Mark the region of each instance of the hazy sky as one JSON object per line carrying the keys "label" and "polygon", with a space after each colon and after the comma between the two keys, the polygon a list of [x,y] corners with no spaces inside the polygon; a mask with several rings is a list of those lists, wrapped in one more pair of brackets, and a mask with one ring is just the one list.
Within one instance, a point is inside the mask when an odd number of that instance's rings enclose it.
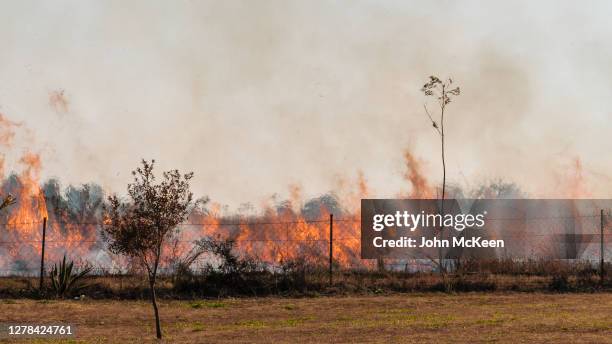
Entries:
{"label": "hazy sky", "polygon": [[407,148],[424,161],[424,168],[433,182],[440,179],[439,147],[436,136],[423,112],[424,99],[419,90],[429,75],[452,76],[463,92],[450,106],[447,118],[448,174],[452,181],[467,186],[498,177],[513,181],[534,195],[553,195],[572,173],[575,159],[580,158],[592,197],[611,197],[612,187],[612,66],[612,28],[609,1],[589,1],[587,5],[574,1],[215,1],[4,1],[0,6],[0,112],[12,120],[24,122],[7,161],[8,169],[21,169],[12,159],[26,149],[41,153],[44,178],[58,176],[64,184],[96,181],[109,190],[123,192],[131,170],[141,158],[156,158],[161,166],[195,171],[194,192],[234,206],[246,201],[256,202],[276,192],[286,195],[289,184],[302,185],[306,198],[332,190],[341,178],[352,180],[362,170],[376,197],[391,197],[404,188],[402,152]]}

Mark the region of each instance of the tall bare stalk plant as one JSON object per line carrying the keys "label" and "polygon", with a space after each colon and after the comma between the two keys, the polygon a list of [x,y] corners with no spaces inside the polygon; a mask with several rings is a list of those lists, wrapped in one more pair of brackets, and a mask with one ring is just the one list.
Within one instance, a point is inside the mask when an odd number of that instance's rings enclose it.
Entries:
{"label": "tall bare stalk plant", "polygon": [[[460,88],[456,85],[453,89],[453,80],[450,78],[444,81],[437,77],[432,75],[429,80],[421,89],[425,96],[435,98],[439,111],[439,120],[437,121],[429,110],[425,102],[424,107],[425,113],[431,122],[433,127],[439,135],[441,144],[442,177],[441,204],[441,214],[444,215],[444,202],[446,195],[446,169],[445,146],[445,112],[447,107],[451,102],[452,98],[460,95]],[[443,260],[441,252],[440,251],[439,263],[440,273],[444,273]],[[443,228],[440,231],[440,236],[442,236]]]}

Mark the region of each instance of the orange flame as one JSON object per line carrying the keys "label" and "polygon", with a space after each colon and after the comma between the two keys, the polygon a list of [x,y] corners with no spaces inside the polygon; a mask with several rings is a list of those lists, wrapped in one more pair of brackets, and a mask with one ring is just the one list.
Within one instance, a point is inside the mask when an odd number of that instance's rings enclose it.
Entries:
{"label": "orange flame", "polygon": [[408,195],[408,198],[422,199],[435,198],[435,193],[434,188],[430,186],[427,180],[424,176],[421,169],[422,169],[421,164],[413,155],[410,151],[406,150],[404,153],[404,157],[406,165],[406,171],[404,175],[405,180],[413,187]]}
{"label": "orange flame", "polygon": [[[193,215],[190,220],[197,224],[183,227],[182,235],[174,247],[166,249],[165,254],[179,256],[187,254],[193,247],[193,241],[208,236],[234,239],[239,252],[252,256],[272,265],[277,265],[294,260],[303,260],[318,264],[326,264],[329,255],[330,214],[334,214],[333,239],[334,262],[342,266],[367,266],[372,262],[360,260],[360,199],[368,197],[373,193],[363,173],[358,171],[356,181],[349,182],[341,181],[338,191],[314,200],[304,201],[300,185],[291,185],[289,189],[290,199],[285,203],[264,206],[260,216],[224,216],[224,208],[218,204],[213,204],[205,215]],[[40,182],[42,164],[40,155],[26,151],[19,160],[22,170],[15,178],[4,182],[3,189],[17,196],[17,204],[8,210],[6,231],[0,233],[0,239],[9,243],[8,254],[0,257],[0,266],[6,267],[19,260],[35,265],[40,256],[42,219],[48,218],[46,255],[48,261],[58,260],[66,252],[74,259],[94,257],[103,247],[98,234],[98,227],[88,219],[71,214],[65,209],[53,205],[51,212]],[[406,165],[405,178],[411,185],[410,193],[399,197],[426,198],[434,196],[434,191],[422,173],[420,162],[407,150],[404,154]],[[0,145],[9,145],[13,138],[16,125],[0,115]]]}

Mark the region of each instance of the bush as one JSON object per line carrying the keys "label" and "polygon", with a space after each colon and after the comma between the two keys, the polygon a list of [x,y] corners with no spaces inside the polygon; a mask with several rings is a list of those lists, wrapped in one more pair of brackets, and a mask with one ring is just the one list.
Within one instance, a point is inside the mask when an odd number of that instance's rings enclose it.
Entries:
{"label": "bush", "polygon": [[563,274],[558,274],[560,275],[554,275],[549,285],[549,289],[553,291],[566,291],[570,289],[570,285],[569,280],[567,275]]}
{"label": "bush", "polygon": [[84,287],[82,283],[83,278],[93,269],[89,266],[87,266],[79,271],[74,268],[74,262],[72,261],[66,262],[66,257],[64,254],[63,260],[53,266],[50,274],[52,291],[53,290],[58,298],[63,298],[75,291],[77,291]]}
{"label": "bush", "polygon": [[217,260],[218,264],[208,263],[196,274],[186,267],[182,267],[182,271],[176,275],[174,287],[177,292],[190,293],[194,296],[225,296],[234,294],[249,295],[253,296],[272,293],[273,283],[271,277],[272,273],[262,264],[257,262],[254,258],[247,256],[240,256],[234,252],[235,241],[228,239],[223,239],[207,237],[196,242],[203,252],[210,254]]}

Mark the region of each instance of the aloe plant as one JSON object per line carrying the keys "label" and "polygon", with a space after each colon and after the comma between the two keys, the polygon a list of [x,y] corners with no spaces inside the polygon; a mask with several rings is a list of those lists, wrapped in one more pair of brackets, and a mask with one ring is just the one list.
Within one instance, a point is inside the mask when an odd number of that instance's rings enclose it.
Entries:
{"label": "aloe plant", "polygon": [[58,264],[54,264],[50,274],[51,280],[51,285],[58,298],[62,298],[74,290],[80,289],[85,286],[81,283],[82,279],[93,269],[90,267],[86,267],[79,271],[75,270],[73,261],[66,261],[66,257],[64,254],[63,260]]}

